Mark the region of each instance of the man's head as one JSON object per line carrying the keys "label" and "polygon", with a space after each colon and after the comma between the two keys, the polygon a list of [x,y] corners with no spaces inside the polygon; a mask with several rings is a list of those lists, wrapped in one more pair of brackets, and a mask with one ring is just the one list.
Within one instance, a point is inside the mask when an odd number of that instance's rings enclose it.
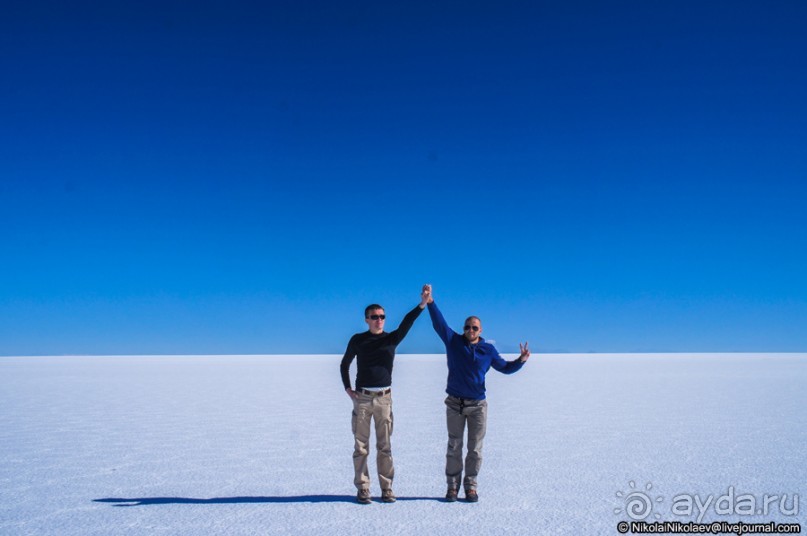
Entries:
{"label": "man's head", "polygon": [[480,335],[482,331],[481,321],[478,317],[474,316],[469,316],[465,321],[463,331],[464,336],[470,343],[474,344],[479,342]]}
{"label": "man's head", "polygon": [[365,321],[369,327],[369,331],[374,334],[379,334],[383,332],[385,320],[385,312],[382,306],[375,304],[368,305],[365,310]]}

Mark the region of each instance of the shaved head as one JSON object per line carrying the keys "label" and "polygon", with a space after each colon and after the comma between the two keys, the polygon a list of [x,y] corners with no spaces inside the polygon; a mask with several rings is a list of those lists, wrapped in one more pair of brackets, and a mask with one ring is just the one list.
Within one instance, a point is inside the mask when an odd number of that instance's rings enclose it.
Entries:
{"label": "shaved head", "polygon": [[476,344],[480,339],[480,335],[482,332],[481,320],[475,316],[469,316],[465,321],[463,329],[463,336],[472,344]]}

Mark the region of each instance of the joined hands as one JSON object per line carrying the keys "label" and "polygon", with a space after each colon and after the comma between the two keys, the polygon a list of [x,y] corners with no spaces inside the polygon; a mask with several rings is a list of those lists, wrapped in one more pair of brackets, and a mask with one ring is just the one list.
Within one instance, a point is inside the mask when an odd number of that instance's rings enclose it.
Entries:
{"label": "joined hands", "polygon": [[428,303],[434,302],[432,294],[432,288],[430,284],[425,284],[422,289],[421,296],[421,301],[420,305],[421,309],[425,307]]}

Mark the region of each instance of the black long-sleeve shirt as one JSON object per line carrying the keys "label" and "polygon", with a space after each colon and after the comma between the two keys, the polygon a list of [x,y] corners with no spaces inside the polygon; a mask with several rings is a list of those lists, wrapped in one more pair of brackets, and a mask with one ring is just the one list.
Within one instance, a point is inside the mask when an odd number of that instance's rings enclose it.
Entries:
{"label": "black long-sleeve shirt", "polygon": [[386,387],[391,385],[392,371],[396,348],[407,334],[422,310],[418,305],[406,315],[397,329],[389,333],[372,334],[369,330],[352,336],[340,365],[341,376],[345,389],[350,389],[349,369],[353,359],[357,357],[357,366],[356,389],[376,387]]}

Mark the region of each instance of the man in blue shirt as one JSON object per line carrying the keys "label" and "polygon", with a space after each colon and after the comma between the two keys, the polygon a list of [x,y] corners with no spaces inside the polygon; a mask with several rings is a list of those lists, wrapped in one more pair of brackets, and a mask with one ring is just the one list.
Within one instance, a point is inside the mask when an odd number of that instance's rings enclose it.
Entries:
{"label": "man in blue shirt", "polygon": [[[481,320],[475,316],[468,317],[465,321],[462,335],[455,332],[447,324],[431,295],[431,287],[427,285],[423,292],[428,291],[428,307],[433,327],[446,346],[448,373],[446,394],[448,441],[446,467],[448,490],[445,498],[450,502],[456,501],[460,482],[464,485],[466,501],[478,502],[477,479],[482,459],[481,452],[486,431],[487,405],[485,398],[485,375],[491,367],[502,373],[511,374],[521,369],[530,356],[529,344],[519,345],[521,352],[519,358],[508,362],[501,357],[495,347],[481,338],[482,328]],[[463,466],[462,454],[466,423],[468,428],[468,452]],[[463,468],[466,475],[462,479]]]}

